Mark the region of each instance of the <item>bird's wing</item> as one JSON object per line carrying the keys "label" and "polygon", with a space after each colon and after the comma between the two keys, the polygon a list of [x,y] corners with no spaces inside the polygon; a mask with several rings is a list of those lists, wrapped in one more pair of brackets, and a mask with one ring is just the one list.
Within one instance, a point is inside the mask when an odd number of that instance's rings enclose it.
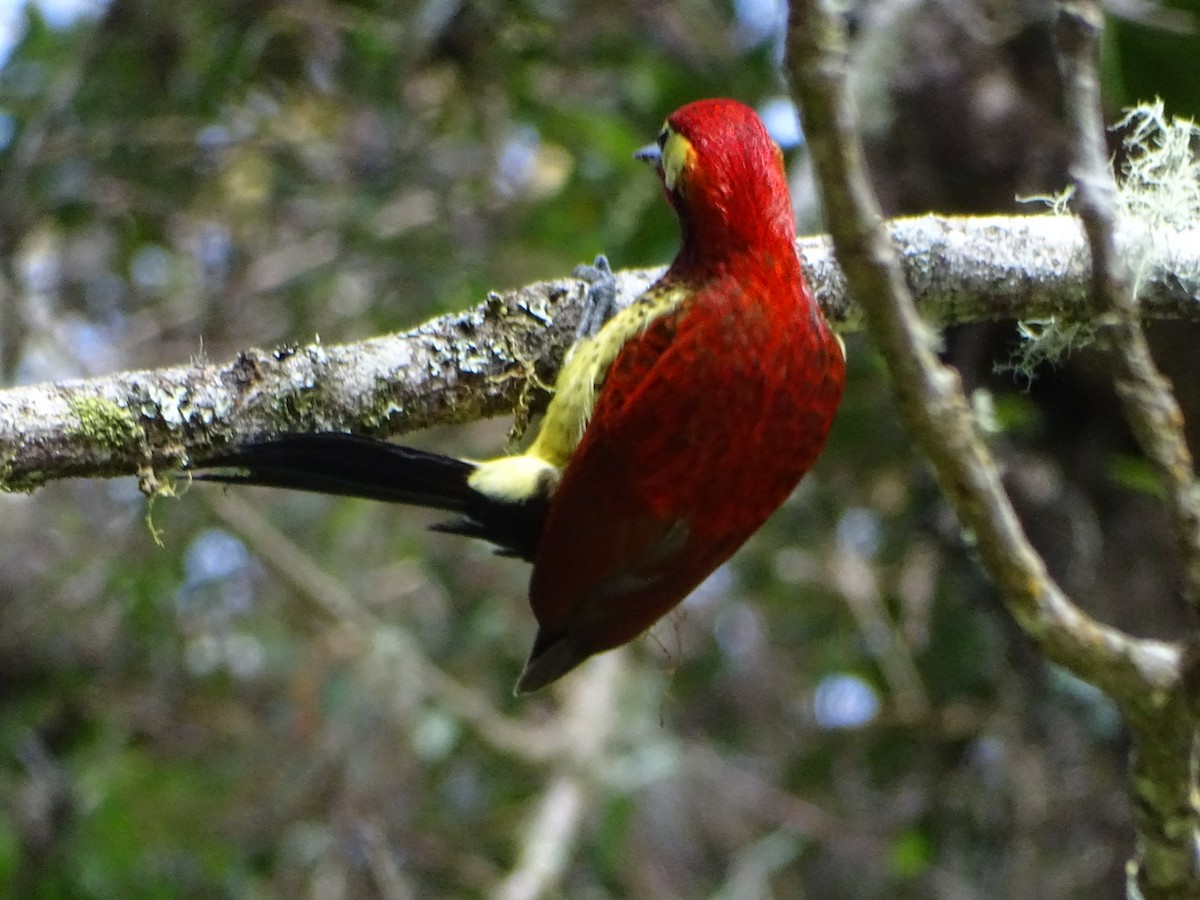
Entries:
{"label": "bird's wing", "polygon": [[614,314],[595,335],[582,338],[572,347],[556,380],[555,393],[548,407],[537,436],[527,453],[561,469],[566,465],[582,437],[592,416],[600,388],[606,380],[608,369],[620,353],[662,316],[673,313],[690,293],[683,286],[661,281],[652,286],[627,307]]}
{"label": "bird's wing", "polygon": [[610,365],[589,426],[550,502],[531,580],[530,601],[541,627],[521,689],[548,683],[590,655],[631,640],[667,613],[728,557],[781,505],[816,457],[828,431],[841,381],[826,375],[832,351],[822,332],[804,326],[801,302],[768,315],[754,298],[772,286],[744,278],[711,283],[627,342]]}
{"label": "bird's wing", "polygon": [[[554,680],[588,656],[632,639],[674,606],[741,543],[745,535],[713,534],[696,521],[694,512],[712,490],[682,483],[712,469],[704,459],[713,449],[690,439],[704,422],[663,422],[664,412],[704,418],[716,382],[724,378],[699,351],[712,335],[699,333],[693,318],[673,312],[658,317],[624,346],[610,368],[589,427],[552,498],[535,561],[530,590],[531,604],[539,622],[539,635],[519,689],[528,691]],[[679,365],[690,367],[681,380]]]}

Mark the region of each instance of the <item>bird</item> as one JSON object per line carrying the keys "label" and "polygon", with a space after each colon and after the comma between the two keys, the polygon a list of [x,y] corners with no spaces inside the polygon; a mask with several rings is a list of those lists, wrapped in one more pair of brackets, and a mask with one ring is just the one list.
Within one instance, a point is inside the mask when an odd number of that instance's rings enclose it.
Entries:
{"label": "bird", "polygon": [[[588,314],[560,369],[537,434],[525,451],[474,462],[374,438],[339,432],[282,434],[222,450],[197,465],[199,479],[229,484],[262,485],[387,501],[449,512],[457,517],[433,528],[491,542],[499,553],[530,562],[529,602],[538,626],[535,640],[515,689],[518,695],[546,687],[592,656],[634,640],[675,607],[745,542],[786,499],[819,456],[834,422],[846,382],[844,346],[823,315],[802,273],[783,155],[753,108],[733,99],[704,99],[685,104],[667,117],[655,141],[633,154],[653,168],[681,227],[680,249],[663,276],[622,310]],[[613,294],[612,272],[601,257],[592,279]]]}

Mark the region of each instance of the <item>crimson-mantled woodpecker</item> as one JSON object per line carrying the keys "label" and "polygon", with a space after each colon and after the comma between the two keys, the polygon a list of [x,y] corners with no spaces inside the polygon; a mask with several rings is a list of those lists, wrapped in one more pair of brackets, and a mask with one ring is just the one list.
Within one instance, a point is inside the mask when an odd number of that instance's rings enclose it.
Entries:
{"label": "crimson-mantled woodpecker", "polygon": [[290,434],[231,449],[202,463],[202,479],[293,488],[404,503],[457,513],[459,518],[439,529],[487,539],[505,553],[533,562],[529,598],[539,629],[517,691],[533,691],[558,679],[593,654],[627,643],[669,611],[742,544],[786,498],[823,449],[845,383],[843,353],[804,280],[795,246],[794,219],[781,154],[753,110],[735,101],[718,99],[694,102],[670,114],[655,143],[636,154],[655,167],[682,227],[682,248],[664,276],[635,301],[575,343],[564,363],[537,436],[525,452],[480,462],[456,459],[346,433]]}

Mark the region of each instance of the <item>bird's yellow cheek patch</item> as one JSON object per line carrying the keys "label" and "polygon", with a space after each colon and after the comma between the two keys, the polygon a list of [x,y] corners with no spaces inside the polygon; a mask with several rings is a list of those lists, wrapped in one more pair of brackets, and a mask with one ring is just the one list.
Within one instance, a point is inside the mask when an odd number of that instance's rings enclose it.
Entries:
{"label": "bird's yellow cheek patch", "polygon": [[681,172],[692,167],[696,156],[696,151],[690,142],[677,132],[670,131],[662,148],[662,161],[664,184],[668,190],[674,190]]}

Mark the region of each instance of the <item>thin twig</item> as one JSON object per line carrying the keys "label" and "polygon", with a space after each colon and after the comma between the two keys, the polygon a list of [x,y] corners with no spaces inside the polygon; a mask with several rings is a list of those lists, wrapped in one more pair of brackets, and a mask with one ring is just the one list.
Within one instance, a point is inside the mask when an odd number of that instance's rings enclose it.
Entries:
{"label": "thin twig", "polygon": [[[430,661],[402,627],[383,621],[281,534],[249,503],[231,495],[209,503],[221,520],[247,541],[255,553],[305,598],[339,625],[378,645],[381,641],[400,650],[399,669],[409,678],[395,689],[414,695],[427,694],[442,707],[471,726],[482,740],[524,762],[545,765],[552,774],[522,838],[514,869],[493,894],[499,900],[530,900],[555,894],[568,866],[590,799],[603,781],[598,768],[611,754],[610,748],[622,719],[615,704],[626,654],[617,650],[594,660],[561,689],[566,695],[561,712],[548,725],[534,726],[508,718],[478,692],[459,683]],[[397,896],[404,896],[403,880],[379,834],[364,822],[370,844],[372,870],[382,891],[387,886]]]}
{"label": "thin twig", "polygon": [[214,513],[249,545],[253,552],[302,597],[338,625],[362,636],[364,640],[382,637],[388,645],[399,648],[408,683],[397,685],[398,690],[409,692],[415,697],[425,693],[473,728],[480,737],[494,748],[527,763],[540,763],[557,758],[564,752],[564,742],[558,730],[539,727],[507,718],[484,695],[449,676],[423,653],[417,641],[397,624],[383,620],[360,602],[342,583],[328,574],[264,517],[252,504],[230,492],[222,497],[207,491],[205,497]]}
{"label": "thin twig", "polygon": [[[1097,0],[1060,0],[1056,36],[1065,89],[1064,104],[1071,127],[1075,157],[1073,168],[1077,206],[1091,247],[1093,290],[1108,324],[1116,369],[1116,384],[1123,411],[1141,447],[1159,474],[1184,568],[1185,595],[1194,609],[1200,610],[1200,498],[1181,412],[1168,380],[1156,368],[1144,333],[1128,267],[1117,249],[1117,186],[1109,161],[1102,110],[1098,63],[1104,14]],[[1124,703],[1133,731],[1133,812],[1138,843],[1129,878],[1144,898],[1200,897],[1200,874],[1197,870],[1196,848],[1200,839],[1200,803],[1197,799],[1197,723],[1185,691],[1174,691],[1170,710]]]}
{"label": "thin twig", "polygon": [[900,721],[913,723],[926,719],[930,710],[929,698],[909,646],[887,612],[874,571],[866,558],[852,547],[844,546],[841,541],[829,558],[830,581],[835,585],[854,617],[859,631],[870,653],[878,662],[893,701],[895,717]]}
{"label": "thin twig", "polygon": [[612,754],[610,749],[622,721],[616,704],[625,654],[618,651],[596,658],[564,687],[566,698],[557,724],[564,732],[565,750],[525,829],[517,862],[512,872],[491,894],[494,900],[536,900],[544,896],[562,896],[561,884],[577,842],[586,812],[601,783],[598,767]]}
{"label": "thin twig", "polygon": [[367,864],[377,891],[381,900],[413,900],[417,895],[402,871],[393,848],[389,846],[382,823],[377,820],[364,820],[359,823],[358,831],[364,847]]}
{"label": "thin twig", "polygon": [[1156,367],[1140,322],[1141,314],[1131,286],[1129,270],[1117,244],[1116,182],[1109,162],[1102,111],[1098,69],[1099,39],[1103,24],[1103,9],[1093,0],[1062,1],[1056,34],[1065,85],[1065,105],[1072,132],[1075,154],[1073,172],[1078,212],[1087,235],[1092,257],[1092,289],[1109,331],[1117,370],[1116,384],[1123,410],[1144,453],[1160,474],[1184,566],[1186,596],[1195,609],[1200,612],[1200,491],[1196,483],[1193,460],[1185,438],[1183,416],[1169,383]]}
{"label": "thin twig", "polygon": [[840,25],[820,0],[793,0],[788,37],[791,85],[800,104],[834,243],[851,292],[864,311],[868,332],[887,363],[905,422],[931,463],[964,528],[972,535],[985,566],[1018,621],[1052,659],[1119,699],[1175,686],[1179,677],[1179,649],[1159,642],[1138,640],[1090,618],[1071,602],[1046,571],[1045,564],[1028,541],[1002,485],[999,470],[978,433],[958,375],[935,358],[933,333],[919,317],[877,204],[867,184],[860,143],[855,132],[844,82],[846,59]]}

